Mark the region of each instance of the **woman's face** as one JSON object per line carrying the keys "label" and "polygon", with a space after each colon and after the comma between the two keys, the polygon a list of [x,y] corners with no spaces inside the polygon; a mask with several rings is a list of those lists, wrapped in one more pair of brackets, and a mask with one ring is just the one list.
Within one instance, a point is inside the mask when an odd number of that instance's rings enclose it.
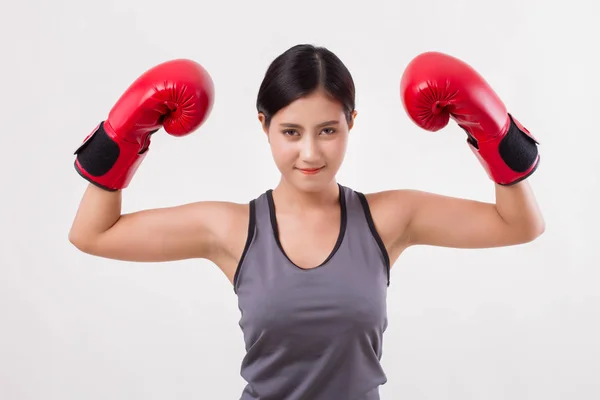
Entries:
{"label": "woman's face", "polygon": [[263,114],[259,114],[259,119],[268,138],[275,163],[285,180],[299,189],[305,191],[314,192],[319,191],[327,187],[335,177],[343,161],[346,150],[349,131],[352,127],[357,112],[353,112],[350,124],[347,123],[341,104],[323,92],[317,91],[305,97],[295,101],[272,116],[270,127],[266,127]]}

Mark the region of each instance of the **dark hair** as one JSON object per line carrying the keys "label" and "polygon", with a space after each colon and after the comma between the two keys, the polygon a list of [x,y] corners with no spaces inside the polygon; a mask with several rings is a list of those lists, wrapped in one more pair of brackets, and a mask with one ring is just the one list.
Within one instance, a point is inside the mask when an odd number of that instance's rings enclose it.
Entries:
{"label": "dark hair", "polygon": [[256,106],[258,112],[265,115],[266,126],[269,126],[272,116],[295,100],[310,94],[316,90],[323,90],[342,104],[348,123],[355,108],[355,88],[353,79],[349,71],[340,59],[328,49],[307,44],[300,44],[292,47],[277,57],[270,65],[266,72],[258,93]]}

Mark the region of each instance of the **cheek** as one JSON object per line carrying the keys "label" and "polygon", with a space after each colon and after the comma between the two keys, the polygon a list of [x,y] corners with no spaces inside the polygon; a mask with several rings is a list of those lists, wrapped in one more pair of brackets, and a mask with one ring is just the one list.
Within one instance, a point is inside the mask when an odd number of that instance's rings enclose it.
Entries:
{"label": "cheek", "polygon": [[340,139],[326,143],[325,149],[329,159],[340,161],[343,159],[346,151],[346,147],[347,143],[346,140],[342,140]]}
{"label": "cheek", "polygon": [[270,145],[272,154],[275,161],[278,165],[284,164],[294,160],[296,158],[297,152],[293,145],[282,140],[271,140]]}

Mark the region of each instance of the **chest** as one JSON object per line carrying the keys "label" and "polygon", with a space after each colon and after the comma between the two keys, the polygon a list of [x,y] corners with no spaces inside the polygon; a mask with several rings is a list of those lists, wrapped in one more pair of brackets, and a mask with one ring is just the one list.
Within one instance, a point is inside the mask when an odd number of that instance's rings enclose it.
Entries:
{"label": "chest", "polygon": [[278,222],[276,228],[277,239],[282,250],[289,260],[299,268],[310,269],[320,266],[335,250],[336,244],[340,238],[341,231],[340,226],[340,216],[330,212],[320,215],[301,218],[282,215],[278,218]]}
{"label": "chest", "polygon": [[238,294],[240,309],[242,313],[240,324],[243,330],[251,337],[257,337],[265,333],[284,335],[299,335],[305,337],[327,337],[333,340],[339,335],[350,332],[359,334],[384,330],[387,323],[387,308],[386,304],[387,286],[384,268],[379,264],[362,249],[356,247],[351,250],[349,242],[343,242],[327,262],[315,268],[305,269],[293,265],[279,252],[274,251],[269,257],[249,257],[247,267],[254,272],[244,276],[244,284],[240,286]]}
{"label": "chest", "polygon": [[249,344],[266,335],[273,337],[324,337],[325,342],[335,340],[345,333],[360,335],[384,331],[387,321],[386,297],[387,293],[387,272],[385,260],[365,218],[360,203],[350,202],[350,211],[346,213],[345,202],[341,208],[328,210],[319,215],[305,215],[301,218],[282,212],[276,213],[273,207],[267,208],[265,203],[257,205],[257,222],[255,234],[239,270],[237,285],[238,304],[241,312],[240,325]]}

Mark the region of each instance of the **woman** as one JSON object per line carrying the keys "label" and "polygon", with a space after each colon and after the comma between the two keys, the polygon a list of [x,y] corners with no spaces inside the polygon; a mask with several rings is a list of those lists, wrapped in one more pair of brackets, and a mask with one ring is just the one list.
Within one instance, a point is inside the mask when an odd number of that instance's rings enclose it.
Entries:
{"label": "woman", "polygon": [[215,200],[164,208],[121,214],[121,195],[148,151],[151,135],[161,128],[175,136],[194,132],[210,114],[214,91],[208,72],[190,60],[173,60],[151,69],[132,84],[104,120],[77,150],[76,170],[89,182],[68,237],[79,250],[97,256],[122,260],[151,262],[199,258],[210,260],[225,273],[238,296],[247,353],[242,363],[242,375],[248,382],[241,399],[379,399],[378,387],[387,381],[381,366],[382,336],[387,326],[386,297],[390,269],[408,246],[423,245],[469,248],[506,246],[529,242],[541,234],[545,226],[526,178],[538,167],[537,145],[525,129],[507,113],[497,97],[475,72],[455,58],[430,52],[413,59],[402,79],[403,102],[410,117],[424,129],[437,130],[446,124],[450,115],[467,132],[469,144],[495,184],[496,204],[492,204],[410,190],[394,190],[365,194],[336,183],[336,174],[344,158],[349,134],[356,116],[353,78],[342,62],[328,49],[298,44],[282,54],[269,66],[257,96],[258,117],[282,177],[278,185],[245,205]]}

